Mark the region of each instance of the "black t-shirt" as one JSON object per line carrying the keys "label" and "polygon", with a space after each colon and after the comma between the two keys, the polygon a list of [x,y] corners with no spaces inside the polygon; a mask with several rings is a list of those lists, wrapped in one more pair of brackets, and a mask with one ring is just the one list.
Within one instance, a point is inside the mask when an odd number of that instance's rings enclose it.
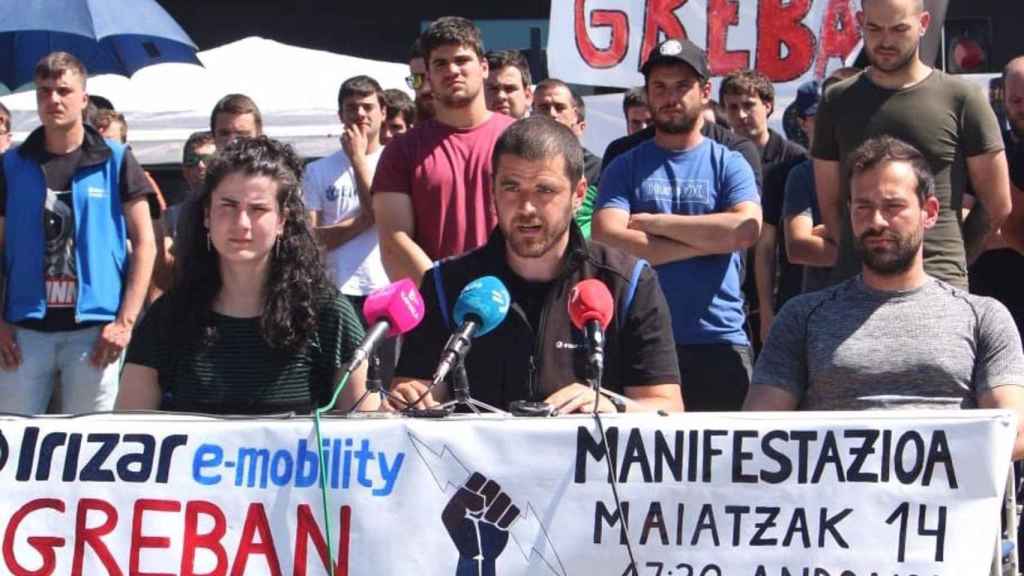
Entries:
{"label": "black t-shirt", "polygon": [[769,140],[761,152],[762,166],[766,170],[776,163],[791,161],[797,159],[805,159],[807,156],[807,150],[801,146],[788,140],[769,128]]}
{"label": "black t-shirt", "polygon": [[271,348],[259,333],[259,318],[237,318],[214,314],[212,323],[217,336],[211,344],[204,346],[195,341],[184,347],[174,345],[182,340],[176,332],[181,326],[170,313],[169,298],[165,296],[154,302],[141,322],[128,348],[126,362],[148,367],[157,371],[159,384],[166,398],[163,408],[167,410],[216,414],[262,414],[288,412],[308,413],[328,400],[334,388],[336,371],[349,360],[364,334],[360,319],[346,298],[333,290],[323,296],[318,313],[318,327],[314,338],[302,352],[286,353]]}
{"label": "black t-shirt", "polygon": [[804,161],[807,157],[799,156],[786,161],[778,162],[766,168],[764,191],[762,197],[763,220],[765,224],[775,226],[777,234],[776,254],[777,258],[777,288],[774,309],[778,310],[786,301],[802,292],[803,276],[803,266],[791,263],[788,259],[785,248],[785,228],[783,220],[783,210],[786,180],[792,168]]}
{"label": "black t-shirt", "polygon": [[[487,334],[476,338],[465,362],[473,397],[501,408],[516,400],[540,401],[572,381],[585,382],[587,374],[581,333],[569,327],[567,304],[569,290],[582,274],[578,270],[571,276],[548,283],[529,283],[515,275],[503,261],[503,241],[497,229],[486,247],[443,263],[448,309],[452,308],[462,287],[475,276],[492,274],[500,278],[509,290],[512,306],[503,322]],[[668,307],[653,270],[646,266],[640,275],[630,310],[623,318],[618,307],[606,336],[604,387],[620,392],[626,387],[680,382]],[[422,322],[404,337],[402,353],[395,370],[396,377],[430,380],[452,328],[445,323],[441,313],[434,274],[432,270],[427,273],[421,286],[426,313]],[[629,277],[629,271],[611,275],[601,272],[593,277],[601,278],[616,295]],[[530,361],[532,357],[536,371],[531,382]],[[590,251],[595,251],[597,244],[591,244]],[[573,234],[583,240],[577,229]],[[618,278],[618,285],[611,281],[612,277]]]}
{"label": "black t-shirt", "polygon": [[[26,153],[39,162],[45,177],[47,189],[43,213],[44,239],[44,270],[47,294],[47,313],[43,319],[29,319],[18,323],[20,327],[47,332],[67,331],[102,323],[98,322],[75,323],[75,308],[77,292],[77,262],[75,256],[74,206],[72,199],[71,184],[74,173],[79,166],[105,161],[103,150],[105,146],[99,136],[88,129],[83,145],[68,154],[58,155],[46,151],[42,144],[41,132],[33,133],[24,145]],[[130,151],[126,150],[119,174],[119,194],[122,204],[141,196],[155,194],[141,167]],[[2,162],[0,162],[0,217],[6,217],[7,186]]]}
{"label": "black t-shirt", "polygon": [[592,154],[589,150],[584,149],[584,175],[587,180],[588,187],[598,188],[602,167],[602,158]]}

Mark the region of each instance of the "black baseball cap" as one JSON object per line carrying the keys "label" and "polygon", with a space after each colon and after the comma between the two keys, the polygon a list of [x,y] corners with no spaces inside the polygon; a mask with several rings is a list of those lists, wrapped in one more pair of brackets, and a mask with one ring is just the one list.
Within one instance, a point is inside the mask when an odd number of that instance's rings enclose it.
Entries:
{"label": "black baseball cap", "polygon": [[647,77],[654,66],[661,64],[684,63],[693,68],[700,77],[705,80],[710,77],[706,56],[703,50],[687,39],[668,39],[653,48],[641,69],[642,74]]}

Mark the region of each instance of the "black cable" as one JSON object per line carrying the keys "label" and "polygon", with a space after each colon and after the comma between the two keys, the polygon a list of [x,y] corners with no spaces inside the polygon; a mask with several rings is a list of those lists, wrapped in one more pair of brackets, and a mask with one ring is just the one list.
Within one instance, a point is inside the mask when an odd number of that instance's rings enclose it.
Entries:
{"label": "black cable", "polygon": [[617,486],[616,472],[612,460],[612,453],[600,414],[596,410],[592,413],[596,421],[605,447],[605,458],[609,472],[609,478],[612,490],[616,512],[618,516],[621,528],[621,534],[625,539],[627,551],[630,562],[630,569],[629,574],[635,576],[639,575],[634,551],[628,529],[626,516],[623,512]]}

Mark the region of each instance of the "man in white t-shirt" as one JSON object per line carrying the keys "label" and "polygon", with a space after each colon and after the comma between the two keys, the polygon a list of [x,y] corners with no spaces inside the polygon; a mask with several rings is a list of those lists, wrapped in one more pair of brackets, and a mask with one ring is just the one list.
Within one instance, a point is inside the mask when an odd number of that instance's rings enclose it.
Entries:
{"label": "man in white t-shirt", "polygon": [[[329,275],[360,314],[366,295],[390,284],[381,261],[376,227],[373,221],[370,187],[382,147],[379,142],[379,134],[384,116],[383,91],[377,81],[365,75],[348,78],[341,86],[338,95],[339,117],[345,129],[341,138],[342,150],[308,165],[303,181],[303,192],[309,218],[318,241],[325,250],[325,262]],[[380,352],[383,382],[387,383],[394,364],[394,341],[388,346],[382,346]]]}

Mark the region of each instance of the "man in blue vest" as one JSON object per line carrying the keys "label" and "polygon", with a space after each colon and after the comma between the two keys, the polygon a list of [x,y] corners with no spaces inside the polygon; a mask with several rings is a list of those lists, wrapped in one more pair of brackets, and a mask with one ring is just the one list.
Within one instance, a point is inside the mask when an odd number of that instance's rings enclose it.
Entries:
{"label": "man in blue vest", "polygon": [[43,58],[35,68],[37,111],[42,124],[20,146],[5,153],[0,164],[0,240],[3,250],[3,310],[0,331],[0,411],[36,414],[46,410],[58,371],[62,385],[61,410],[70,413],[111,410],[117,391],[119,361],[141,308],[152,273],[156,249],[148,201],[154,193],[139,164],[121,143],[104,139],[93,127],[84,125],[82,113],[88,102],[85,67],[72,55],[58,51]]}

